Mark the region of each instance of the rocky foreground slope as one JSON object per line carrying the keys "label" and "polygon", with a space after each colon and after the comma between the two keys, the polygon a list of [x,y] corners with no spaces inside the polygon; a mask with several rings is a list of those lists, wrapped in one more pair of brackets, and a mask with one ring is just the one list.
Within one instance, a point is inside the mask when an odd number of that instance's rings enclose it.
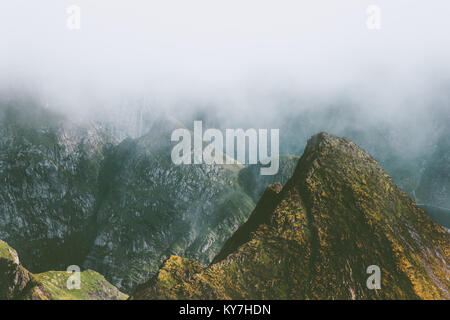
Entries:
{"label": "rocky foreground slope", "polygon": [[[450,277],[450,236],[438,225],[403,192],[395,184],[372,157],[352,142],[322,132],[310,139],[292,177],[282,189],[280,185],[272,185],[265,193],[248,221],[227,242],[213,264],[206,268],[199,262],[171,255],[152,279],[137,289],[131,299],[449,299]],[[369,289],[366,284],[368,278],[367,269],[371,264],[381,268],[381,289]]]}
{"label": "rocky foreground slope", "polygon": [[92,270],[87,270],[80,273],[80,284],[79,288],[68,288],[67,283],[72,274],[64,271],[52,271],[36,274],[31,273],[21,265],[17,252],[6,243],[0,240],[0,300],[9,300],[13,299],[24,300],[123,300],[128,297],[105,280],[103,276]]}

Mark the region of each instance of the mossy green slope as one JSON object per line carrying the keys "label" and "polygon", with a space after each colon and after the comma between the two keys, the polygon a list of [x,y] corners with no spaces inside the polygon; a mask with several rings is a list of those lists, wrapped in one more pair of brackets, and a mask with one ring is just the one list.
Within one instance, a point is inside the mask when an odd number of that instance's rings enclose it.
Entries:
{"label": "mossy green slope", "polygon": [[0,240],[0,300],[11,299],[19,295],[24,290],[27,285],[31,280],[32,276],[26,269],[21,266],[19,260],[17,252],[6,243]]}
{"label": "mossy green slope", "polygon": [[[266,196],[270,197],[267,205],[257,207],[250,219],[257,222],[242,226],[246,232],[238,230],[227,243],[240,246],[229,254],[225,253],[213,264],[206,268],[199,266],[197,262],[173,256],[168,259],[154,278],[135,292],[131,299],[450,299],[449,288],[450,241],[448,233],[435,223],[398,187],[371,156],[349,140],[322,133],[312,137],[308,143],[293,176],[281,191],[276,187]],[[366,271],[371,264],[381,268],[381,289],[371,290],[365,285],[369,275]],[[272,208],[267,212],[268,205]]]}
{"label": "mossy green slope", "polygon": [[67,282],[71,274],[64,271],[50,271],[34,275],[33,276],[33,280],[36,284],[30,289],[30,293],[24,297],[30,299],[41,299],[45,300],[49,299],[54,300],[124,300],[128,298],[128,296],[120,291],[106,280],[103,276],[96,272],[91,270],[87,270],[80,273],[80,280],[81,282],[80,289],[67,289]]}
{"label": "mossy green slope", "polygon": [[21,265],[19,259],[17,252],[6,243],[0,240],[0,301],[5,299],[30,300],[123,300],[128,297],[107,281],[103,276],[96,272],[91,270],[87,270],[80,273],[80,289],[68,289],[67,284],[69,277],[73,274],[63,271],[52,271],[36,274],[32,274]]}

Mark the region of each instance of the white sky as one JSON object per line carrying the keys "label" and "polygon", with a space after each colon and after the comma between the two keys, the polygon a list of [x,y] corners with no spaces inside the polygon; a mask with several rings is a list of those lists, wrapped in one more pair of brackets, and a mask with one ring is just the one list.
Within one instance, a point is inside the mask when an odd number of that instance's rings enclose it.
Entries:
{"label": "white sky", "polygon": [[[343,0],[339,1],[261,0],[167,0],[161,1],[115,0],[38,0],[11,0],[0,2],[0,85],[20,84],[24,81],[51,96],[64,99],[67,104],[83,101],[88,95],[100,98],[124,95],[146,95],[173,102],[179,99],[223,99],[227,102],[244,95],[276,90],[319,95],[346,92],[361,100],[380,99],[378,105],[401,106],[400,101],[425,93],[450,80],[450,1],[446,0]],[[66,7],[72,3],[81,7],[81,31],[70,31],[66,26]],[[366,28],[366,9],[371,3],[381,8],[381,31],[371,31]]]}

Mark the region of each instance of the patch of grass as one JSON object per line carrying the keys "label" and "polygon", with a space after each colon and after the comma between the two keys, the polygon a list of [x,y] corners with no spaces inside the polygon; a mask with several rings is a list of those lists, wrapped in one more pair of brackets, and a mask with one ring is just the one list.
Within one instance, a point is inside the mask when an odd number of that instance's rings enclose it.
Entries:
{"label": "patch of grass", "polygon": [[80,289],[73,289],[69,290],[67,287],[67,282],[71,274],[63,271],[50,271],[34,275],[35,281],[44,294],[55,300],[84,300],[111,299],[124,300],[129,297],[125,294],[121,293],[118,289],[109,283],[103,276],[96,272],[91,270],[88,270],[81,272],[80,277],[81,282]]}

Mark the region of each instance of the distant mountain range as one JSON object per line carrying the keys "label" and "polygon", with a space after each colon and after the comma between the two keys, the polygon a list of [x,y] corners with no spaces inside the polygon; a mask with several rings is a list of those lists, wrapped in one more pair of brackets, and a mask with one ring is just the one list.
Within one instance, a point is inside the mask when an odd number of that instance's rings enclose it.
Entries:
{"label": "distant mountain range", "polygon": [[[252,233],[262,225],[272,224],[266,219],[274,213],[269,212],[297,175],[302,162],[296,155],[284,155],[280,157],[280,172],[274,176],[259,176],[259,165],[206,165],[174,166],[170,159],[170,132],[184,125],[171,117],[158,118],[146,134],[138,138],[119,141],[102,123],[75,123],[59,115],[38,107],[14,104],[0,107],[0,237],[20,253],[22,267],[30,274],[38,274],[52,270],[65,270],[70,264],[97,271],[123,292],[133,293],[138,284],[147,283],[139,289],[134,297],[152,297],[152,288],[147,281],[155,281],[155,275],[161,274],[160,266],[166,261],[184,261],[198,271],[213,262],[218,263],[252,239]],[[420,190],[437,190],[437,193],[421,191],[417,195],[426,204],[446,205],[445,192],[450,186],[438,169],[440,165],[428,160],[427,179],[422,178]],[[401,199],[401,206],[405,205],[413,218],[418,219],[419,211],[395,191],[395,197]],[[388,216],[398,208],[390,202],[379,206],[382,213]],[[267,185],[277,182],[286,185],[280,195],[276,192],[281,186],[272,188],[263,195]],[[419,297],[446,297],[439,289],[430,295],[415,295]],[[445,223],[441,212],[430,214],[438,222]],[[432,159],[440,159],[446,145],[442,144],[440,153]],[[438,235],[442,230],[425,220],[429,224]],[[402,224],[398,230],[407,233],[408,227]],[[332,205],[324,198],[322,201],[327,208]],[[388,237],[384,228],[378,236]],[[263,220],[256,212],[264,211]],[[354,167],[341,167],[350,172]],[[388,248],[379,255],[388,255]],[[417,244],[412,247],[420,251]],[[368,226],[361,226],[366,232]],[[356,155],[351,153],[349,159]]]}

